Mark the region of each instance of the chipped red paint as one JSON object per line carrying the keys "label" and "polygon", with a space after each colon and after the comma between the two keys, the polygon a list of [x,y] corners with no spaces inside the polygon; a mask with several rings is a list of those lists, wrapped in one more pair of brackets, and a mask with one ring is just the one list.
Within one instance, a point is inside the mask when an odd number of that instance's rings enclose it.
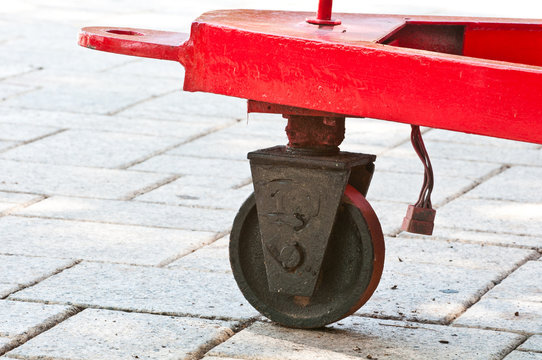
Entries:
{"label": "chipped red paint", "polygon": [[189,40],[182,34],[133,29],[117,29],[138,32],[145,35],[130,35],[107,32],[118,28],[85,28],[80,37],[80,44],[99,50],[179,61],[186,67],[184,89],[188,91],[203,91],[314,111],[352,116],[373,118],[542,144],[542,57],[540,44],[542,40],[542,20],[529,20],[382,15],[336,14],[343,22],[338,26],[314,26],[305,21],[312,13],[250,10],[227,10],[206,13],[193,22]]}

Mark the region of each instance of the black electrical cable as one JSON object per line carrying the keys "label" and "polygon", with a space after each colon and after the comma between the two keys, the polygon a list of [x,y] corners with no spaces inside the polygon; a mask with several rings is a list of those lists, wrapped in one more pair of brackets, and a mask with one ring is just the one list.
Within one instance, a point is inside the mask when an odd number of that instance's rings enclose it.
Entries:
{"label": "black electrical cable", "polygon": [[421,191],[418,200],[415,205],[416,207],[425,208],[432,208],[431,198],[431,194],[433,189],[434,183],[434,178],[433,171],[430,159],[427,151],[423,141],[419,126],[415,125],[411,125],[412,129],[411,134],[411,141],[415,151],[422,162],[424,166],[424,179]]}

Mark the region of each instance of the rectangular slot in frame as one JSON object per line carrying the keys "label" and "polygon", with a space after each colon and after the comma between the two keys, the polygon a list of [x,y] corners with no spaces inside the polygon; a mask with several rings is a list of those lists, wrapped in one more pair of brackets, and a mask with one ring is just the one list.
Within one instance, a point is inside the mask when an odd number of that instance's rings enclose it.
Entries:
{"label": "rectangular slot in frame", "polygon": [[407,22],[404,26],[380,41],[380,43],[393,46],[431,51],[435,52],[458,55],[491,60],[503,61],[527,65],[542,66],[542,25],[537,24],[487,23],[439,23]]}

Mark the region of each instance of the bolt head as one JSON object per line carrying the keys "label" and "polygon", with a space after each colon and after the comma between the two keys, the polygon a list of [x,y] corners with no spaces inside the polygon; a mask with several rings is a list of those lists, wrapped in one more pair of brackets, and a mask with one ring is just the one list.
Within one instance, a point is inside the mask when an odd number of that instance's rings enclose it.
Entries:
{"label": "bolt head", "polygon": [[286,245],[281,249],[280,254],[280,260],[283,267],[287,270],[292,270],[298,267],[301,263],[302,257],[302,253],[297,245]]}

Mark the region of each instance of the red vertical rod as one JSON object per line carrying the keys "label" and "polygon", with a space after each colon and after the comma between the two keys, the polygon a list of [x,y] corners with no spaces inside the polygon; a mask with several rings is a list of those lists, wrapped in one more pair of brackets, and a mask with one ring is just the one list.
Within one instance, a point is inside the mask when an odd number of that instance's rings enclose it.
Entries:
{"label": "red vertical rod", "polygon": [[319,4],[318,8],[317,17],[318,20],[331,20],[332,10],[332,0],[319,0]]}
{"label": "red vertical rod", "polygon": [[319,0],[319,4],[317,13],[316,18],[310,18],[306,20],[308,23],[316,25],[330,25],[332,26],[341,24],[341,21],[337,19],[332,19],[332,4],[333,0]]}

